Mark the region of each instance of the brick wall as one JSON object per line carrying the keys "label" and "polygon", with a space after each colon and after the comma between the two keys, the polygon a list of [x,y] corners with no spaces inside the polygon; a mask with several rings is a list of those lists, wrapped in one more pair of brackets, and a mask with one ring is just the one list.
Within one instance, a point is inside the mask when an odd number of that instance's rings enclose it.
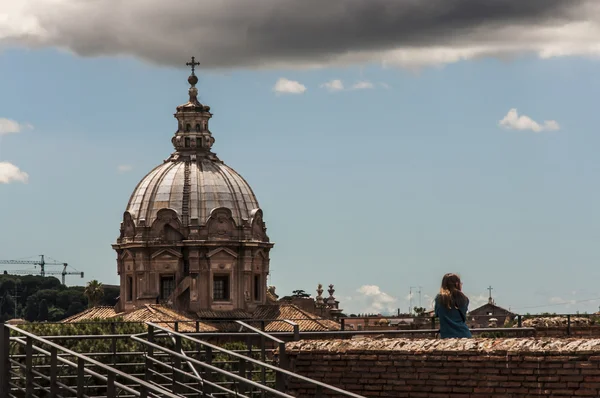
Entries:
{"label": "brick wall", "polygon": [[569,335],[566,327],[536,327],[536,331],[535,333],[536,337],[569,337],[591,338],[595,338],[600,337],[600,326],[575,327],[571,326]]}
{"label": "brick wall", "polygon": [[[297,373],[367,397],[487,398],[518,397],[600,397],[600,340],[546,339],[521,338],[517,339],[464,339],[460,340],[368,339],[294,342],[286,344],[291,370]],[[314,397],[314,392],[307,385],[289,380],[289,392],[299,397]],[[324,396],[333,397],[338,395],[325,392]]]}

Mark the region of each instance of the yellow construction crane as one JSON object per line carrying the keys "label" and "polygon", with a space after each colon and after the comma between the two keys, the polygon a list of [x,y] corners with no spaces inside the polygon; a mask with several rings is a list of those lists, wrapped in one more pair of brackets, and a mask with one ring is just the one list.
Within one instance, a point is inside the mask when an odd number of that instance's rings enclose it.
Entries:
{"label": "yellow construction crane", "polygon": [[[44,255],[40,255],[40,260],[35,261],[25,260],[0,260],[0,264],[35,265],[33,266],[39,265],[40,269],[39,275],[43,277],[47,275],[61,275],[62,279],[62,284],[65,285],[65,279],[66,275],[80,275],[81,278],[84,278],[84,272],[71,272],[67,271],[68,263],[52,262],[46,262]],[[22,270],[16,270],[12,271],[4,271],[4,274],[8,274],[29,275],[34,274],[30,271]],[[45,265],[63,265],[63,271],[46,271]]]}

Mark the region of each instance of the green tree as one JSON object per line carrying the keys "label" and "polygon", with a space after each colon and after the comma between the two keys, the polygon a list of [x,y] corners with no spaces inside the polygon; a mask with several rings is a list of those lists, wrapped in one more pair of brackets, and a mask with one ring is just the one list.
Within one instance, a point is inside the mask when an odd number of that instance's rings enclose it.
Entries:
{"label": "green tree", "polygon": [[102,285],[103,284],[96,280],[91,280],[87,285],[84,291],[84,294],[88,301],[88,306],[91,308],[98,305],[102,299],[104,295],[104,290]]}
{"label": "green tree", "polygon": [[38,316],[38,320],[41,321],[46,321],[48,320],[49,310],[48,303],[46,299],[42,299],[39,303]]}
{"label": "green tree", "polygon": [[31,296],[27,298],[24,317],[28,321],[32,322],[38,319],[39,305],[37,300],[36,300],[35,296]]}
{"label": "green tree", "polygon": [[303,290],[295,290],[293,291],[292,292],[292,297],[301,298],[305,298],[310,297],[310,294],[307,293]]}

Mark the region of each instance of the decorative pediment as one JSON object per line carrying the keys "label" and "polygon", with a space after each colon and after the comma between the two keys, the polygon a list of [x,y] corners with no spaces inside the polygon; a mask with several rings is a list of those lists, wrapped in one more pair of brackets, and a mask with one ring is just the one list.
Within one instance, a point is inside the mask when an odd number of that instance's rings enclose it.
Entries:
{"label": "decorative pediment", "polygon": [[178,241],[184,239],[184,235],[182,232],[182,226],[180,220],[176,211],[168,208],[165,208],[158,210],[156,219],[152,224],[151,231],[151,235],[156,238],[167,241]]}
{"label": "decorative pediment", "polygon": [[208,230],[208,236],[209,240],[230,240],[236,227],[233,219],[231,210],[224,207],[212,209],[207,222]]}
{"label": "decorative pediment", "polygon": [[217,254],[223,252],[227,254],[228,254],[234,258],[238,258],[238,254],[234,251],[228,248],[222,247],[218,248],[217,248],[207,253],[207,257],[212,257]]}
{"label": "decorative pediment", "polygon": [[181,253],[177,251],[172,249],[167,248],[165,249],[159,250],[152,254],[151,257],[152,259],[156,259],[158,258],[167,260],[168,259],[178,259],[184,257]]}
{"label": "decorative pediment", "polygon": [[265,261],[268,257],[261,248],[254,253],[254,254],[252,262],[253,267],[252,267],[254,271],[262,272]]}
{"label": "decorative pediment", "polygon": [[135,260],[135,255],[129,250],[123,250],[119,257],[122,260]]}

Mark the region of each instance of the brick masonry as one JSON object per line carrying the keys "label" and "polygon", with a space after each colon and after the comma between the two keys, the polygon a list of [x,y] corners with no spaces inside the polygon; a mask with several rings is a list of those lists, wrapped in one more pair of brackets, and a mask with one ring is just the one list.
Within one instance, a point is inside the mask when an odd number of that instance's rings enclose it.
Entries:
{"label": "brick masonry", "polygon": [[[286,345],[292,371],[297,373],[367,397],[479,398],[530,397],[600,397],[600,339],[583,339],[522,338],[518,339],[464,339],[460,340],[368,339],[293,342]],[[290,379],[288,392],[299,397],[314,397],[316,392],[307,385]],[[340,396],[326,392],[323,396],[332,397]]]}

